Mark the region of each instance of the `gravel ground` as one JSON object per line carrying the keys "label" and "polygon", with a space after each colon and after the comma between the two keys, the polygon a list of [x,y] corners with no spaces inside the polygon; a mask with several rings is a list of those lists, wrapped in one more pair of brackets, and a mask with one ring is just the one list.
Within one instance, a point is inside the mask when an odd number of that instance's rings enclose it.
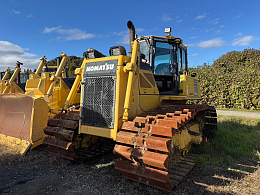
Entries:
{"label": "gravel ground", "polygon": [[217,114],[219,115],[230,116],[235,116],[244,117],[251,118],[260,119],[260,112],[256,112],[244,111],[231,111],[221,110],[217,110]]}
{"label": "gravel ground", "polygon": [[129,180],[120,177],[119,172],[114,169],[114,157],[112,152],[84,164],[80,164],[49,154],[44,151],[35,149],[27,154],[23,157],[11,156],[2,156],[0,163],[0,194],[24,194],[28,195],[43,194],[53,194],[57,195],[76,194],[103,194],[101,195],[114,194],[138,195],[145,194],[181,194],[185,195],[192,194],[240,194],[238,193],[231,193],[230,182],[239,181],[239,179],[253,172],[257,169],[255,162],[247,162],[246,167],[250,164],[250,168],[232,167],[200,167],[196,166],[180,185],[177,189],[175,189],[170,193]]}
{"label": "gravel ground", "polygon": [[[23,156],[0,155],[0,194],[27,194],[25,195],[46,194],[64,195],[71,194],[103,194],[101,195],[114,194],[139,195],[146,194],[180,194],[184,195],[219,194],[259,194],[260,188],[260,173],[259,162],[250,160],[230,166],[223,165],[219,167],[207,165],[208,166],[196,166],[191,172],[183,181],[178,188],[169,193],[164,191],[129,180],[121,178],[119,171],[114,169],[114,156],[112,152],[92,160],[83,164],[79,164],[48,153],[47,152],[36,148]],[[258,116],[260,113],[250,112],[241,112],[248,117],[252,115]],[[234,111],[221,111],[217,111],[219,115],[225,115],[222,113],[238,113]]]}

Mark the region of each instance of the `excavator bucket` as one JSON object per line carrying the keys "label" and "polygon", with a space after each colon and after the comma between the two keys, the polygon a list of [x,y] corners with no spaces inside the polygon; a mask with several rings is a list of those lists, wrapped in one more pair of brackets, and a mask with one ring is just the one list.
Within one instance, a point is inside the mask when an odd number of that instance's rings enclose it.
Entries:
{"label": "excavator bucket", "polygon": [[0,97],[0,144],[7,146],[9,153],[24,154],[28,149],[33,148],[41,144],[44,138],[44,134],[43,129],[47,126],[48,114],[49,109],[47,104],[43,97],[39,98],[35,98],[27,95],[21,94],[2,94]]}

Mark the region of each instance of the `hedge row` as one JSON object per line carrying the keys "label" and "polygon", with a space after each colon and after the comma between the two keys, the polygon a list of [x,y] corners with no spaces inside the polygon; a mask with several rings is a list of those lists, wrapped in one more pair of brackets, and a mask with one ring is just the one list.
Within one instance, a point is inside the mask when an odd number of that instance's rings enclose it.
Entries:
{"label": "hedge row", "polygon": [[260,50],[250,49],[246,49],[240,52],[237,51],[229,52],[218,59],[210,66],[205,64],[196,68],[190,68],[190,73],[195,72],[197,75],[197,77],[200,81],[200,85],[202,93],[202,102],[206,102],[210,105],[217,107],[226,108],[241,108],[255,110],[260,110]]}

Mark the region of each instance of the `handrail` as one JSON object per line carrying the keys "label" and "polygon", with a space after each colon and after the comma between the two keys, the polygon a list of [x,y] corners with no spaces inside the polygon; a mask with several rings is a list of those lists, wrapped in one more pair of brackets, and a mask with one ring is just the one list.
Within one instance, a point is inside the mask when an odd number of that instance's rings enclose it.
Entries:
{"label": "handrail", "polygon": [[138,41],[136,39],[133,44],[133,49],[132,53],[131,60],[129,63],[128,62],[124,68],[124,71],[129,74],[128,77],[128,79],[126,93],[124,105],[123,122],[129,121],[128,120],[128,110],[130,109],[129,104],[130,106],[130,96],[132,91],[132,87],[134,74],[136,71],[138,67],[136,61],[137,63],[137,59],[140,59],[140,45]]}

